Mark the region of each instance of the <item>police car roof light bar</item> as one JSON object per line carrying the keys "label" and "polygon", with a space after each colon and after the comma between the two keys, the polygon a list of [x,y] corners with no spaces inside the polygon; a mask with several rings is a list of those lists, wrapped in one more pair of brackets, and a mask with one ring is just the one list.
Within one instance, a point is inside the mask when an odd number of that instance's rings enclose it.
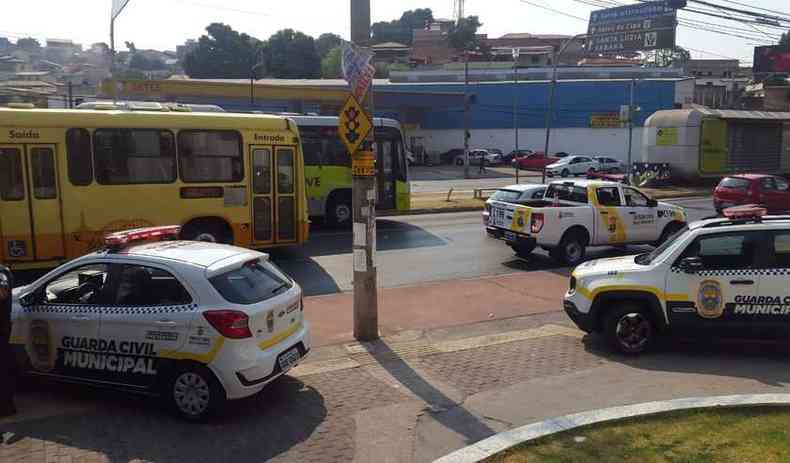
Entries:
{"label": "police car roof light bar", "polygon": [[758,222],[763,216],[767,215],[767,208],[754,204],[749,205],[745,205],[728,208],[723,210],[723,215],[729,219],[752,219]]}
{"label": "police car roof light bar", "polygon": [[116,251],[137,242],[149,242],[171,240],[177,239],[180,233],[181,227],[176,224],[171,226],[163,226],[134,229],[110,234],[105,237],[105,246],[112,251]]}

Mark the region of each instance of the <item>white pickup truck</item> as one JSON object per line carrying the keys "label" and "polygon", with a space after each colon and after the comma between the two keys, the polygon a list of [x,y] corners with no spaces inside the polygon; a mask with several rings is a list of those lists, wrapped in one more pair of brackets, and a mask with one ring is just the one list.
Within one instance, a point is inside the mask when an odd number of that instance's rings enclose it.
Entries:
{"label": "white pickup truck", "polygon": [[663,242],[684,226],[687,220],[686,212],[681,207],[665,203],[660,203],[642,193],[638,189],[617,183],[593,180],[578,180],[574,181],[559,181],[550,183],[543,200],[528,201],[523,205],[492,201],[489,219],[489,231],[494,236],[507,242],[519,257],[526,258],[538,246],[548,250],[552,257],[573,267],[583,261],[587,246],[620,246],[630,244],[657,244]]}

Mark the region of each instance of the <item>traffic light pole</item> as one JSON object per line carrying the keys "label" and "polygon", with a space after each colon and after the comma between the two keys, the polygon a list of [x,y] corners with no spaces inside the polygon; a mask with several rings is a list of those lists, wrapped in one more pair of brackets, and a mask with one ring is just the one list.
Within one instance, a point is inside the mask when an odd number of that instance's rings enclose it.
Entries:
{"label": "traffic light pole", "polygon": [[[376,248],[376,176],[362,176],[354,175],[352,183],[353,233],[353,267],[354,271],[353,312],[354,317],[353,328],[354,337],[359,341],[373,341],[379,338],[378,327]],[[368,46],[370,39],[370,0],[351,0],[351,39],[357,46]],[[375,122],[366,142],[364,150],[375,151]],[[372,84],[368,94],[366,108],[372,118],[373,112],[373,92]]]}

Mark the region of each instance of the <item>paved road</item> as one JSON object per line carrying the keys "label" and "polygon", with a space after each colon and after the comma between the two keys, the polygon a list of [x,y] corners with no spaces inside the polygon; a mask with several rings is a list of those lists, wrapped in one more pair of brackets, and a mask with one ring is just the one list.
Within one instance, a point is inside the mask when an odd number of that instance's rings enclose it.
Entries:
{"label": "paved road", "polygon": [[[512,250],[501,242],[484,236],[480,212],[469,212],[398,217],[379,219],[377,236],[378,250],[379,286],[394,287],[429,282],[541,270],[563,270],[540,249],[527,261],[515,258]],[[331,294],[352,289],[351,232],[347,231],[318,230],[313,233],[309,243],[299,248],[272,251],[273,258],[304,287],[307,295]],[[714,214],[710,197],[670,201],[687,208],[691,220],[697,220]],[[624,250],[609,248],[592,248],[588,255],[593,258],[638,252],[646,247],[630,247]]]}

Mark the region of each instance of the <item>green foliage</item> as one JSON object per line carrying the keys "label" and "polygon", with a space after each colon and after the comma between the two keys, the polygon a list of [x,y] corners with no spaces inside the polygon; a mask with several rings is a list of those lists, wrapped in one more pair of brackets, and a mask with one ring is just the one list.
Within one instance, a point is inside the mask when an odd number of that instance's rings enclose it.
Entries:
{"label": "green foliage", "polygon": [[323,78],[332,79],[341,78],[342,76],[341,64],[342,58],[342,48],[338,46],[330,50],[322,61],[321,64],[321,73]]}
{"label": "green foliage", "polygon": [[413,29],[421,29],[434,20],[432,11],[429,7],[422,9],[410,10],[403,13],[400,19],[388,22],[384,21],[372,24],[372,40],[374,44],[389,42],[394,42],[411,45],[413,41]]}
{"label": "green foliage", "polygon": [[137,53],[137,50],[135,44],[133,43],[135,42],[125,41],[125,45],[129,52],[133,54]]}
{"label": "green foliage", "polygon": [[284,29],[272,35],[268,41],[267,54],[268,74],[276,78],[285,78],[298,79],[321,78],[321,60],[316,50],[315,42],[313,38],[300,32],[289,29]]}
{"label": "green foliage", "polygon": [[130,69],[135,69],[145,71],[149,71],[162,70],[167,68],[166,64],[162,60],[154,58],[148,58],[144,55],[140,53],[133,54],[129,65]]}
{"label": "green foliage", "polygon": [[448,38],[450,46],[458,50],[475,50],[481,46],[481,42],[477,36],[477,31],[482,25],[479,20],[478,16],[471,16],[460,19],[450,32]]}
{"label": "green foliage", "polygon": [[786,32],[788,33],[783,33],[781,37],[780,38],[779,45],[782,46],[786,47],[790,47],[790,32]]}
{"label": "green foliage", "polygon": [[17,40],[16,45],[20,48],[24,50],[29,50],[40,49],[41,47],[40,43],[35,38],[29,37],[27,38],[21,38]]}
{"label": "green foliage", "polygon": [[183,65],[187,75],[193,78],[248,78],[251,74],[252,68],[257,62],[256,58],[263,46],[261,42],[244,33],[239,33],[223,23],[212,23],[206,29],[208,34],[200,37],[196,48],[185,57]]}
{"label": "green foliage", "polygon": [[331,33],[324,33],[319,36],[315,41],[316,50],[320,58],[324,59],[334,48],[339,46],[342,44],[343,40],[339,35]]}

